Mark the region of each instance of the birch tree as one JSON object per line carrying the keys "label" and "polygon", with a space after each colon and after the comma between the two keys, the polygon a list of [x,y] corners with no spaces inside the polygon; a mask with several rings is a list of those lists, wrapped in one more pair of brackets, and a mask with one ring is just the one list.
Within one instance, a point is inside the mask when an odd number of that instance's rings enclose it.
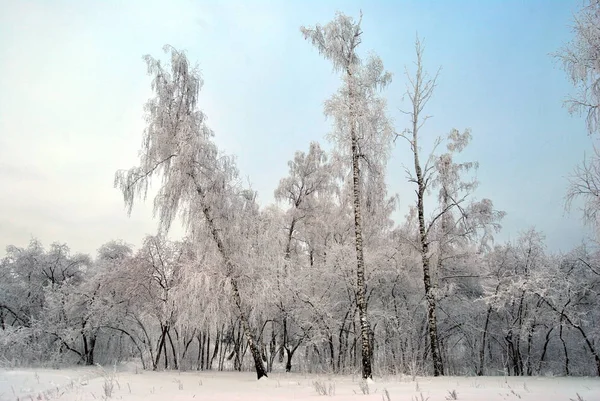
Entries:
{"label": "birch tree", "polygon": [[[500,229],[499,220],[504,216],[504,212],[494,210],[492,202],[487,198],[478,202],[468,200],[479,183],[474,179],[465,179],[463,175],[473,169],[477,169],[478,164],[473,162],[455,162],[454,157],[463,150],[470,140],[471,136],[469,129],[462,133],[453,128],[447,137],[447,152],[439,156],[435,155],[436,148],[443,142],[441,137],[436,138],[430,154],[424,162],[421,157],[420,141],[422,137],[420,130],[430,116],[423,115],[423,110],[433,95],[437,80],[438,74],[431,78],[425,71],[423,65],[423,45],[418,37],[415,44],[416,52],[416,72],[412,76],[407,72],[408,84],[406,93],[410,101],[411,108],[404,112],[410,119],[409,127],[396,136],[408,141],[413,157],[413,169],[406,168],[409,180],[416,185],[416,203],[417,239],[415,246],[420,254],[427,311],[427,323],[434,376],[444,375],[444,367],[438,331],[437,305],[438,273],[446,268],[445,263],[451,260],[456,264],[458,257],[465,257],[474,250],[468,243],[479,238],[480,242],[479,250],[492,240],[493,231]],[[425,197],[435,188],[439,188],[438,205],[431,217],[427,218],[425,208]],[[451,248],[463,249],[457,252]]]}
{"label": "birch tree", "polygon": [[361,202],[362,182],[361,170],[369,168],[369,163],[385,162],[389,153],[389,145],[391,134],[385,112],[385,100],[378,95],[379,91],[387,86],[391,80],[391,74],[385,71],[381,59],[373,54],[364,66],[356,50],[361,43],[362,28],[361,30],[362,13],[358,21],[339,12],[334,20],[323,26],[301,27],[302,35],[314,45],[321,55],[332,63],[334,72],[342,73],[343,83],[337,93],[325,103],[325,114],[334,119],[334,128],[330,136],[345,161],[351,166],[356,260],[356,302],[359,314],[361,337],[362,379],[372,378],[372,345],[370,341],[370,327],[367,310],[364,253],[363,246],[363,218]]}
{"label": "birch tree", "polygon": [[[553,55],[562,65],[575,89],[575,93],[567,98],[564,102],[571,114],[585,115],[588,135],[600,135],[600,0],[586,0],[583,6],[575,17],[573,29],[574,38],[561,49]],[[594,146],[593,153],[575,168],[569,180],[569,185],[566,198],[566,206],[568,210],[575,199],[583,199],[583,217],[585,221],[594,225],[598,228],[600,213],[600,155],[598,149]]]}
{"label": "birch tree", "polygon": [[152,83],[153,96],[145,105],[146,123],[139,165],[125,171],[118,171],[115,176],[115,186],[121,190],[129,214],[137,197],[146,197],[150,180],[154,176],[162,177],[162,184],[154,200],[154,211],[159,217],[161,231],[167,231],[179,213],[191,238],[206,234],[211,237],[222,260],[223,275],[227,278],[232,302],[239,316],[246,339],[252,354],[258,379],[267,375],[253,331],[248,318],[249,310],[242,300],[239,288],[239,280],[244,259],[235,256],[236,242],[243,241],[240,230],[244,223],[243,218],[246,195],[238,186],[238,171],[232,158],[220,152],[213,140],[214,132],[206,125],[206,115],[198,108],[198,95],[203,83],[197,67],[192,67],[184,53],[166,45],[163,50],[170,55],[170,62],[167,66],[148,55],[144,57]]}
{"label": "birch tree", "polygon": [[429,78],[423,67],[423,48],[418,37],[416,43],[416,72],[414,77],[406,73],[409,81],[407,93],[413,109],[405,113],[410,116],[410,127],[400,135],[409,142],[414,161],[414,173],[409,171],[409,180],[416,184],[417,203],[416,208],[418,219],[418,247],[421,257],[425,294],[427,305],[427,315],[428,331],[434,372],[434,376],[444,375],[444,371],[441,353],[439,348],[435,297],[431,271],[431,263],[429,230],[425,220],[425,197],[434,167],[433,163],[433,156],[429,157],[423,166],[420,156],[419,139],[419,131],[429,117],[421,115],[423,110],[433,94],[436,84],[438,73],[433,78]]}

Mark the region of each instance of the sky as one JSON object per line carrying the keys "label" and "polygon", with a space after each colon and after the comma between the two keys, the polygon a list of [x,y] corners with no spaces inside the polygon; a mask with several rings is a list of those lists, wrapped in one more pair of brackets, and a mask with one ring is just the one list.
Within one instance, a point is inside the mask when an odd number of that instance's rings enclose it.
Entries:
{"label": "sky", "polygon": [[[0,203],[0,257],[7,245],[26,246],[34,236],[47,246],[56,241],[67,243],[73,252],[95,253],[100,245],[114,238],[139,246],[144,235],[156,233],[157,221],[152,219],[152,198],[137,205],[128,217],[120,191],[113,188],[114,171],[135,166],[144,128],[143,103],[152,95],[142,55],[165,58],[162,48],[165,43],[186,51],[190,60],[199,64],[205,82],[199,102],[222,150],[237,156],[239,170],[257,192],[262,206],[273,202],[273,191],[287,172],[287,162],[297,150],[307,151],[311,141],[326,143],[325,136],[332,126],[323,115],[323,102],[337,89],[339,78],[299,31],[301,25],[327,24],[338,10],[354,17],[363,12],[361,55],[377,52],[394,79],[384,93],[397,131],[403,130],[409,122],[399,110],[406,107],[404,67],[412,68],[416,33],[425,41],[425,68],[433,73],[441,66],[438,87],[425,113],[432,116],[423,129],[423,153],[428,151],[434,138],[453,129],[472,129],[473,141],[464,153],[464,160],[479,160],[477,198],[488,198],[507,213],[497,240],[515,240],[521,231],[533,227],[545,233],[549,249],[567,251],[590,234],[576,210],[565,213],[564,200],[570,172],[593,148],[582,117],[569,115],[561,102],[574,90],[556,61],[550,55],[570,40],[572,19],[581,1],[549,0],[366,1],[346,0],[243,1],[157,0],[0,0]],[[398,141],[388,165],[388,191],[399,195],[400,205],[394,216],[399,224],[414,199],[414,188],[407,181],[403,166],[411,162],[409,149]],[[173,238],[183,235],[180,227],[173,228]]]}

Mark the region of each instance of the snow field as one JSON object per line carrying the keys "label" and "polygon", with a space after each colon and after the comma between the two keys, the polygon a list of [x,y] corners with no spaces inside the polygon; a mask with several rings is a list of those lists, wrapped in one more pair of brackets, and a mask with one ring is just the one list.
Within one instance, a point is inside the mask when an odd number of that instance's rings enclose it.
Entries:
{"label": "snow field", "polygon": [[0,370],[0,400],[110,400],[208,400],[230,401],[237,400],[304,400],[335,399],[340,400],[431,401],[459,400],[470,401],[502,401],[507,400],[522,401],[600,401],[600,378],[544,377],[421,377],[397,376],[376,377],[375,381],[366,385],[357,376],[313,375],[272,373],[269,378],[257,381],[253,372],[181,372],[171,371],[161,372],[122,370],[116,372],[108,368],[54,369],[38,369]]}

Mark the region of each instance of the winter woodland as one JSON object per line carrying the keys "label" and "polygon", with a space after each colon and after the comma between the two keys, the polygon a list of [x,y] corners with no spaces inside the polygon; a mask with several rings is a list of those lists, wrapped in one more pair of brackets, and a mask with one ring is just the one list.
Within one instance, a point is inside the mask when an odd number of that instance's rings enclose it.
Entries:
{"label": "winter woodland", "polygon": [[[153,95],[144,106],[145,126],[138,165],[115,172],[115,184],[129,212],[145,199],[151,182],[158,192],[152,200],[159,225],[156,234],[146,237],[138,250],[119,240],[109,240],[92,256],[72,252],[67,244],[55,242],[46,247],[35,239],[25,246],[9,246],[0,265],[0,362],[9,367],[91,365],[134,361],[145,370],[232,370],[254,372],[259,379],[277,371],[358,375],[364,379],[387,375],[525,376],[540,375],[600,376],[600,249],[596,239],[560,255],[546,248],[542,231],[524,230],[518,239],[504,243],[494,241],[505,213],[495,207],[492,199],[475,197],[477,160],[464,160],[461,153],[477,133],[448,123],[447,133],[436,139],[432,148],[422,148],[421,139],[429,134],[427,105],[442,77],[437,66],[423,65],[424,41],[417,37],[411,63],[407,63],[406,75],[392,78],[406,83],[405,103],[409,126],[397,126],[387,117],[386,97],[404,95],[386,90],[392,79],[382,59],[362,48],[361,14],[353,18],[339,12],[329,23],[301,27],[299,33],[339,78],[339,89],[324,101],[324,112],[332,126],[326,137],[332,150],[314,142],[293,154],[275,192],[276,204],[258,205],[255,192],[246,186],[233,157],[217,147],[207,116],[202,112],[202,75],[183,50],[165,46],[163,57],[143,56]],[[572,41],[553,55],[571,79],[575,90],[567,102],[570,112],[585,116],[590,135],[600,135],[600,1],[592,0],[579,11]],[[565,184],[566,199],[583,201],[585,221],[595,226],[600,216],[600,153],[596,152],[573,171],[570,182]],[[412,206],[402,222],[391,219],[399,198],[386,190],[386,170],[392,147],[407,147],[413,156],[394,177],[412,183],[415,192],[401,195]],[[178,242],[168,239],[169,228],[180,219],[186,227],[186,237]]]}

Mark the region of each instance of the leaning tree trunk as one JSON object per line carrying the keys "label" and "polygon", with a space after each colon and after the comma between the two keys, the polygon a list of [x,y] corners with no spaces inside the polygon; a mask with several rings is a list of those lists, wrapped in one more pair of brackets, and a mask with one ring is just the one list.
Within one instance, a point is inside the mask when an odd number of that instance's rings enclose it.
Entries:
{"label": "leaning tree trunk", "polygon": [[[251,330],[250,325],[243,307],[237,280],[234,276],[235,267],[232,260],[231,260],[223,242],[219,231],[216,226],[208,207],[203,207],[203,213],[207,221],[208,226],[219,251],[225,263],[226,271],[226,275],[231,283],[232,297],[240,318],[242,324],[242,328],[255,363],[255,367],[257,375],[257,380],[263,377],[267,377],[267,373],[256,342],[254,335]],[[205,194],[199,186],[197,190],[202,199]]]}

